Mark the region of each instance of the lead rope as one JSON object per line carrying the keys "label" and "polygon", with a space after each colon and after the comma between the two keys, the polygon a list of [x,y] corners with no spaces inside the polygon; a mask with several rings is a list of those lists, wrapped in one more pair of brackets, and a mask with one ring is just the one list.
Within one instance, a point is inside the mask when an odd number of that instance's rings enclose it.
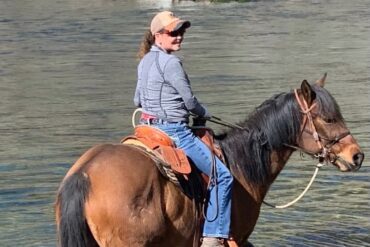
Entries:
{"label": "lead rope", "polygon": [[317,175],[320,168],[326,164],[320,163],[319,162],[316,166],[314,173],[311,179],[308,184],[304,190],[297,198],[286,204],[282,205],[275,205],[268,203],[264,201],[263,200],[263,204],[264,204],[270,207],[278,209],[282,209],[287,208],[291,206],[297,202],[304,196],[311,186],[315,179]]}

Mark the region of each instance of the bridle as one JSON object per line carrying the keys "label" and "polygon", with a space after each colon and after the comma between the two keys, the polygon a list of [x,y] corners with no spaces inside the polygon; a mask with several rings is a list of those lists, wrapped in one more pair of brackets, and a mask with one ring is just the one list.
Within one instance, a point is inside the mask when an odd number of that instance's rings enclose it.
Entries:
{"label": "bridle", "polygon": [[[317,104],[316,102],[309,107],[305,99],[301,100],[298,94],[298,90],[295,88],[294,92],[296,99],[304,118],[301,131],[301,137],[304,131],[305,132],[309,133],[313,138],[319,148],[318,152],[314,153],[303,148],[293,145],[288,144],[284,144],[284,145],[301,151],[314,157],[318,159],[320,163],[327,162],[333,163],[339,158],[336,154],[331,151],[331,148],[342,139],[351,134],[348,130],[338,135],[333,138],[324,137],[318,133],[312,115],[311,111],[314,109]],[[309,129],[306,128],[307,123],[308,124]]]}
{"label": "bridle", "polygon": [[[329,163],[327,162],[333,163],[337,160],[341,158],[331,151],[332,147],[341,140],[351,134],[348,130],[332,138],[325,137],[319,134],[315,125],[311,112],[317,104],[317,102],[314,103],[309,107],[305,99],[301,100],[298,93],[297,89],[294,90],[295,97],[300,108],[300,110],[304,117],[302,126],[299,138],[305,132],[311,135],[319,148],[319,152],[313,152],[298,146],[290,144],[284,143],[284,147],[285,146],[298,150],[311,156],[318,159],[320,164]],[[232,128],[240,129],[245,131],[249,130],[243,127],[226,121],[216,116],[212,116],[211,119],[206,120],[214,123]],[[306,128],[307,123],[309,125],[309,129]]]}
{"label": "bridle", "polygon": [[[333,139],[324,137],[318,134],[317,129],[314,123],[311,112],[317,104],[315,101],[309,108],[306,100],[301,100],[298,94],[298,90],[295,88],[294,92],[297,102],[300,107],[300,111],[304,114],[304,118],[300,136],[305,132],[309,133],[313,138],[319,147],[319,151],[315,153],[312,152],[300,147],[288,144],[283,144],[286,146],[300,151],[310,155],[318,159],[320,161],[316,166],[314,173],[311,178],[308,184],[304,190],[300,195],[290,202],[283,205],[274,205],[263,201],[264,204],[270,207],[274,208],[283,209],[291,206],[300,200],[310,188],[316,177],[320,168],[327,163],[334,163],[337,159],[341,158],[331,151],[331,148],[343,138],[350,134],[349,130],[337,136]],[[310,130],[305,129],[308,123]],[[325,145],[323,141],[327,142]]]}
{"label": "bridle", "polygon": [[[302,152],[310,155],[315,158],[319,160],[314,173],[310,181],[304,190],[297,198],[290,202],[286,204],[277,206],[263,201],[264,204],[273,208],[280,208],[278,209],[286,208],[294,204],[302,198],[308,190],[312,184],[320,168],[327,163],[334,163],[338,159],[342,159],[331,151],[332,147],[342,139],[351,134],[348,130],[338,135],[333,138],[328,138],[323,136],[318,133],[311,112],[317,104],[317,102],[313,103],[309,108],[305,99],[301,100],[298,93],[298,89],[295,89],[294,92],[296,99],[304,118],[299,137],[305,132],[311,135],[319,148],[319,152],[312,152],[296,145],[284,144],[284,146],[298,150]],[[248,131],[248,129],[238,125],[225,121],[218,117],[212,116],[208,121],[221,125],[245,131]],[[307,123],[309,125],[309,129],[306,128]]]}

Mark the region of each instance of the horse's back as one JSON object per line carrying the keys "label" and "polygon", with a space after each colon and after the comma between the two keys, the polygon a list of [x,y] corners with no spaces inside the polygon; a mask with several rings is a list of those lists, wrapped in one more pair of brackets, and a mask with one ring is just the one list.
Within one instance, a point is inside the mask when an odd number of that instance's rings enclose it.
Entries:
{"label": "horse's back", "polygon": [[64,179],[77,172],[83,172],[92,175],[96,172],[101,173],[117,172],[121,173],[125,173],[125,176],[136,175],[141,177],[155,173],[156,170],[152,159],[137,148],[128,145],[116,144],[102,144],[93,147],[86,151],[74,164],[67,173]]}

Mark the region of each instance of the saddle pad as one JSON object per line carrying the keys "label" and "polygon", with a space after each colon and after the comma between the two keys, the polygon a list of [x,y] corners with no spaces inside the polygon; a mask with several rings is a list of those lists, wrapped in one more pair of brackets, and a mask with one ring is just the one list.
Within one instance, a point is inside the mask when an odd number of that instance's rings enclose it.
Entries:
{"label": "saddle pad", "polygon": [[142,142],[143,140],[138,139],[134,136],[124,138],[121,142],[123,144],[133,145],[141,147],[147,152],[161,161],[161,163],[171,169],[175,172],[185,175],[190,174],[191,170],[191,167],[189,162],[184,151],[173,147],[167,146],[158,146],[154,149],[153,149]]}
{"label": "saddle pad", "polygon": [[156,156],[155,152],[147,146],[140,141],[136,139],[132,138],[127,138],[129,139],[125,139],[120,143],[124,144],[138,146],[144,148],[146,152],[147,152],[155,156]]}

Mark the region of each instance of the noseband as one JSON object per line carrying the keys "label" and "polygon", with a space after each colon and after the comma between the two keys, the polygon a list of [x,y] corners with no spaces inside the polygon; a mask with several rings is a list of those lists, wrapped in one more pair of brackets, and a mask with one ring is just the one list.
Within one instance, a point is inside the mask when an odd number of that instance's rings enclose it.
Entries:
{"label": "noseband", "polygon": [[[313,138],[319,147],[320,151],[316,153],[311,152],[295,146],[288,145],[286,146],[292,147],[298,149],[315,157],[318,158],[320,163],[322,163],[325,161],[330,161],[332,164],[339,157],[335,153],[331,152],[331,148],[343,138],[350,134],[349,130],[337,136],[333,139],[324,137],[318,134],[317,129],[314,123],[311,112],[317,104],[315,101],[309,108],[307,102],[303,98],[303,102],[299,97],[297,89],[294,90],[296,99],[300,107],[300,111],[304,114],[304,118],[301,132],[301,136],[304,131],[312,135]],[[308,123],[310,130],[307,130],[305,127]],[[326,144],[323,143],[325,140]]]}

